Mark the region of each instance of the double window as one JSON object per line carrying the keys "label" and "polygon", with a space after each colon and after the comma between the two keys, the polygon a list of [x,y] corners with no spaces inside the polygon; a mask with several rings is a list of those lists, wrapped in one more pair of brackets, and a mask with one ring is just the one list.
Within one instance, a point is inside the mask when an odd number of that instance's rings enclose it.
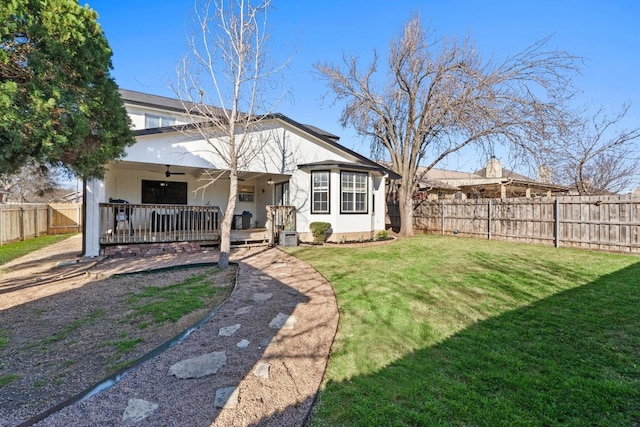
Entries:
{"label": "double window", "polygon": [[312,185],[312,203],[311,214],[326,214],[330,213],[329,192],[330,189],[329,184],[330,171],[311,171]]}
{"label": "double window", "polygon": [[367,205],[368,191],[367,187],[368,173],[341,171],[341,213],[367,213]]}
{"label": "double window", "polygon": [[[340,176],[340,213],[368,213],[368,174],[364,172],[341,171]],[[312,214],[326,214],[330,213],[330,171],[311,171],[312,191]]]}

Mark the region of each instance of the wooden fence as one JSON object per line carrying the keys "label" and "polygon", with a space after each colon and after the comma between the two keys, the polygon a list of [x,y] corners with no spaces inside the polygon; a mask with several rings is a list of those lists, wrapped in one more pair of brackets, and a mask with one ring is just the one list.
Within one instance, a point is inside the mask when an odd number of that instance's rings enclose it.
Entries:
{"label": "wooden fence", "polygon": [[73,203],[60,203],[58,204],[0,204],[0,245],[7,243],[40,236],[46,234],[62,234],[82,231],[82,205]]}
{"label": "wooden fence", "polygon": [[[419,232],[458,235],[490,239],[508,240],[549,245],[610,251],[640,253],[640,197],[628,196],[572,196],[553,198],[483,199],[463,200],[442,200],[421,202],[416,207],[414,214],[414,229]],[[389,203],[388,214],[393,227],[399,224],[399,206]]]}

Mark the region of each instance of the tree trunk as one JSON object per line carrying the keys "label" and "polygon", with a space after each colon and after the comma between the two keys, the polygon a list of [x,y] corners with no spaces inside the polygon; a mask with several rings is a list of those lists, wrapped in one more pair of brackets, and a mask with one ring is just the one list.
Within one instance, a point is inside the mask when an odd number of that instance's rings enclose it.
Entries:
{"label": "tree trunk", "polygon": [[230,177],[230,193],[223,221],[221,227],[221,234],[220,253],[218,267],[224,269],[228,267],[229,263],[231,245],[231,227],[236,204],[237,190],[238,185],[237,172],[232,171]]}
{"label": "tree trunk", "polygon": [[[402,185],[398,191],[399,208],[400,218],[400,227],[399,234],[400,236],[409,237],[414,236],[413,218],[414,210],[413,201],[412,197],[413,193],[410,186]],[[406,191],[408,187],[409,191]]]}

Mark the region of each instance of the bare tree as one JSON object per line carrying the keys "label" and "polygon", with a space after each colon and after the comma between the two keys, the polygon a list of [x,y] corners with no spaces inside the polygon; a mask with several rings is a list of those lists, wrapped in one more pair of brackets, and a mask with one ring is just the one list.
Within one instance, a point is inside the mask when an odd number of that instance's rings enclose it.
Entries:
{"label": "bare tree", "polygon": [[53,197],[55,192],[60,188],[61,174],[59,169],[46,165],[41,164],[31,159],[14,174],[0,176],[0,188],[10,193],[8,199],[9,202],[29,203],[48,201]]}
{"label": "bare tree", "polygon": [[238,173],[260,153],[262,146],[268,142],[257,132],[276,102],[269,106],[262,97],[266,95],[265,85],[273,83],[271,77],[283,67],[269,67],[266,45],[268,38],[266,17],[271,0],[261,0],[256,4],[250,0],[207,0],[195,3],[196,34],[189,39],[189,51],[178,68],[179,86],[173,89],[189,113],[194,126],[189,128],[205,141],[211,154],[224,164],[222,168],[209,172],[202,190],[223,176],[229,179],[229,196],[221,228],[220,267],[226,267],[229,261],[231,225],[238,192]]}
{"label": "bare tree", "polygon": [[346,102],[340,119],[343,126],[351,125],[363,136],[371,139],[373,149],[384,154],[383,160],[389,161],[394,171],[402,176],[398,193],[401,221],[400,235],[413,235],[413,192],[423,175],[417,173],[419,165],[424,165],[424,175],[447,156],[472,144],[488,146],[492,144],[507,143],[519,150],[530,150],[532,146],[550,137],[562,127],[566,119],[565,103],[572,95],[571,77],[576,72],[578,59],[565,52],[545,50],[547,41],[543,40],[500,62],[491,59],[484,62],[469,39],[437,41],[423,29],[418,16],[408,21],[400,38],[390,42],[386,80],[377,77],[378,54],[362,73],[358,67],[358,57],[343,57],[346,69],[330,64],[316,64],[315,68],[327,82],[337,101]]}
{"label": "bare tree", "polygon": [[640,173],[638,166],[640,162],[640,127],[630,130],[617,128],[630,109],[630,105],[626,104],[615,116],[610,117],[601,109],[589,118],[578,121],[566,134],[545,142],[540,151],[541,162],[552,167],[555,181],[575,187],[579,195],[590,195],[618,193],[636,184]]}

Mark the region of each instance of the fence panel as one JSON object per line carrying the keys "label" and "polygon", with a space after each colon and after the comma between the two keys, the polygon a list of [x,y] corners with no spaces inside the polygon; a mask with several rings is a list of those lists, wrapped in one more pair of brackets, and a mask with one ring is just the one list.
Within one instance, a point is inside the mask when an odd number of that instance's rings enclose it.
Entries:
{"label": "fence panel", "polygon": [[[640,196],[570,196],[555,198],[540,198],[449,200],[423,201],[418,204],[414,212],[414,228],[420,232],[440,234],[454,234],[472,237],[507,240],[550,245],[609,251],[640,253]],[[395,227],[399,222],[399,209],[395,204],[388,204],[388,214],[390,222]]]}
{"label": "fence panel", "polygon": [[59,234],[77,232],[82,231],[82,204],[1,204],[0,209],[0,244],[22,240],[46,234]]}

